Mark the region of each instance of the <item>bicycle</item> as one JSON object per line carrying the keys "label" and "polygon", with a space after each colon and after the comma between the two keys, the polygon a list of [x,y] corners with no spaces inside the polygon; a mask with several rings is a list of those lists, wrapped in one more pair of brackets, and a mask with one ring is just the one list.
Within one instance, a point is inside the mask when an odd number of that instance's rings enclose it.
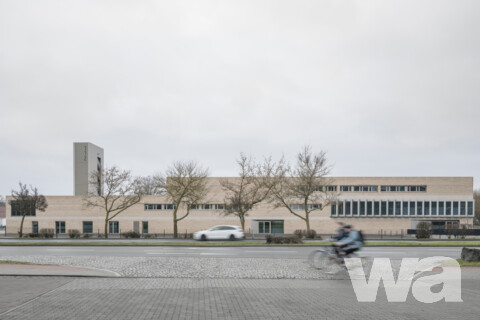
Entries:
{"label": "bicycle", "polygon": [[[345,270],[344,257],[338,257],[333,246],[322,249],[318,249],[309,254],[309,262],[311,266],[317,269],[325,271],[327,273],[335,273],[334,270],[337,269],[337,273],[339,269]],[[350,254],[349,253],[348,258],[360,258],[360,256],[354,252]]]}

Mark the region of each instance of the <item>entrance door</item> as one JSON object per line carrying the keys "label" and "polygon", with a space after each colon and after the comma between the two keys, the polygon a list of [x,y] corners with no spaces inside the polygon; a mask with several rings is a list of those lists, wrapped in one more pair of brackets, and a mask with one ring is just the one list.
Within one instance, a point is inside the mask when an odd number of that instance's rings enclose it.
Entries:
{"label": "entrance door", "polygon": [[134,232],[139,233],[140,233],[139,230],[139,221],[134,221],[133,227],[134,231]]}
{"label": "entrance door", "polygon": [[259,233],[271,233],[271,221],[259,221]]}

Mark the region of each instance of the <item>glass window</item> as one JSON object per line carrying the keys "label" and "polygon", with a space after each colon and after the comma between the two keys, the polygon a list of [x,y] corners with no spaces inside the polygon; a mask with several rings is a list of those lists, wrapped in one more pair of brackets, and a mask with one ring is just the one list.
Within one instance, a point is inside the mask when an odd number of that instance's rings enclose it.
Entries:
{"label": "glass window", "polygon": [[109,233],[114,234],[120,233],[119,232],[119,222],[117,221],[109,221]]}
{"label": "glass window", "polygon": [[344,214],[343,210],[344,206],[343,205],[343,201],[340,201],[338,204],[338,215],[342,215]]}
{"label": "glass window", "polygon": [[380,202],[378,201],[374,201],[374,215],[376,216],[380,215]]}
{"label": "glass window", "polygon": [[64,234],[65,232],[65,221],[56,221],[56,233],[59,234]]}
{"label": "glass window", "polygon": [[410,201],[410,215],[413,216],[416,214],[415,209],[415,203],[414,201]]}
{"label": "glass window", "polygon": [[143,221],[142,224],[142,233],[144,234],[148,234],[148,221]]}
{"label": "glass window", "polygon": [[24,215],[27,216],[36,216],[36,209],[34,203],[28,203],[26,200],[25,202],[18,200],[13,200],[11,203],[11,216],[23,216],[24,211],[28,212]]}
{"label": "glass window", "polygon": [[423,215],[423,202],[421,201],[417,201],[417,216],[419,215]]}
{"label": "glass window", "polygon": [[418,191],[422,192],[426,192],[426,186],[419,186],[418,189]]}
{"label": "glass window", "polygon": [[331,207],[331,214],[332,216],[336,216],[337,215],[336,210],[336,206],[337,208],[336,204],[332,204]]}
{"label": "glass window", "polygon": [[469,216],[473,215],[473,201],[469,201],[468,204],[468,212],[467,212]]}
{"label": "glass window", "polygon": [[447,201],[446,204],[446,215],[450,216],[451,214],[451,201]]}
{"label": "glass window", "polygon": [[387,213],[387,202],[385,201],[381,201],[381,215],[386,215]]}
{"label": "glass window", "polygon": [[345,215],[351,215],[351,203],[350,201],[346,201],[345,204]]}
{"label": "glass window", "polygon": [[453,204],[453,215],[457,216],[458,214],[459,216],[459,203],[458,201],[454,201]]}
{"label": "glass window", "polygon": [[360,201],[360,215],[365,215],[365,201]]}
{"label": "glass window", "polygon": [[460,201],[460,215],[466,215],[466,204],[463,200],[461,203]]}
{"label": "glass window", "polygon": [[394,202],[392,201],[388,201],[388,215],[394,215]]}
{"label": "glass window", "polygon": [[403,192],[405,191],[405,186],[398,186],[397,190]]}
{"label": "glass window", "polygon": [[387,190],[387,186],[381,186],[381,192],[386,192]]}
{"label": "glass window", "polygon": [[278,233],[283,234],[284,232],[284,221],[282,220],[272,220],[271,223],[271,232],[274,233]]}
{"label": "glass window", "polygon": [[352,215],[358,215],[358,202],[356,201],[352,201]]}
{"label": "glass window", "polygon": [[408,215],[409,211],[408,213],[409,206],[408,208],[408,201],[403,201],[402,205],[403,209],[402,207],[403,212],[401,213],[405,216]]}
{"label": "glass window", "polygon": [[373,213],[373,202],[371,201],[367,201],[367,215],[371,216]]}
{"label": "glass window", "polygon": [[89,233],[93,233],[93,222],[91,221],[83,221],[83,233],[85,234]]}
{"label": "glass window", "polygon": [[445,213],[445,203],[443,201],[439,201],[441,202],[438,202],[439,210],[439,215],[444,215]]}
{"label": "glass window", "polygon": [[430,202],[428,201],[424,201],[424,215],[430,215]]}
{"label": "glass window", "polygon": [[38,221],[32,221],[32,233],[38,233]]}
{"label": "glass window", "polygon": [[397,201],[395,203],[395,215],[401,215],[401,202]]}
{"label": "glass window", "polygon": [[432,201],[431,204],[431,214],[433,215],[437,215],[437,203],[436,201]]}

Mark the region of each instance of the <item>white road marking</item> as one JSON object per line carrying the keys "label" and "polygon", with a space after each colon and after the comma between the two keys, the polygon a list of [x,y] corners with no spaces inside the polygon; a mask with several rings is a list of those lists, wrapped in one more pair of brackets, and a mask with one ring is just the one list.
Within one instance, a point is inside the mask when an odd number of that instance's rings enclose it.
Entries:
{"label": "white road marking", "polygon": [[73,251],[77,252],[82,251],[88,251],[86,252],[96,251],[92,249],[75,249],[71,248],[73,249],[47,249],[47,251],[63,251],[61,252],[69,251]]}
{"label": "white road marking", "polygon": [[270,251],[262,250],[248,250],[243,252],[248,253],[297,253],[297,251],[276,251],[268,250]]}
{"label": "white road marking", "polygon": [[183,254],[185,253],[181,253],[165,252],[148,252],[145,254],[152,255],[172,255],[179,254]]}
{"label": "white road marking", "polygon": [[211,252],[213,253],[200,253],[200,255],[230,255],[228,256],[234,255],[238,255],[236,254],[229,254],[219,253],[215,253]]}

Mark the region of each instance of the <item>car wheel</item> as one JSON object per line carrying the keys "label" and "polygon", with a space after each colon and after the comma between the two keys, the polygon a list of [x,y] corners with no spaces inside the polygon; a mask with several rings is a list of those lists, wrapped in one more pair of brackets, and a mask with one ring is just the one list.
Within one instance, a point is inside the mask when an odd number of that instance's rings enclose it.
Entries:
{"label": "car wheel", "polygon": [[235,237],[232,233],[232,235],[230,235],[229,240],[233,241],[237,239]]}
{"label": "car wheel", "polygon": [[204,234],[202,234],[201,239],[202,241],[206,241],[207,239],[206,235]]}

